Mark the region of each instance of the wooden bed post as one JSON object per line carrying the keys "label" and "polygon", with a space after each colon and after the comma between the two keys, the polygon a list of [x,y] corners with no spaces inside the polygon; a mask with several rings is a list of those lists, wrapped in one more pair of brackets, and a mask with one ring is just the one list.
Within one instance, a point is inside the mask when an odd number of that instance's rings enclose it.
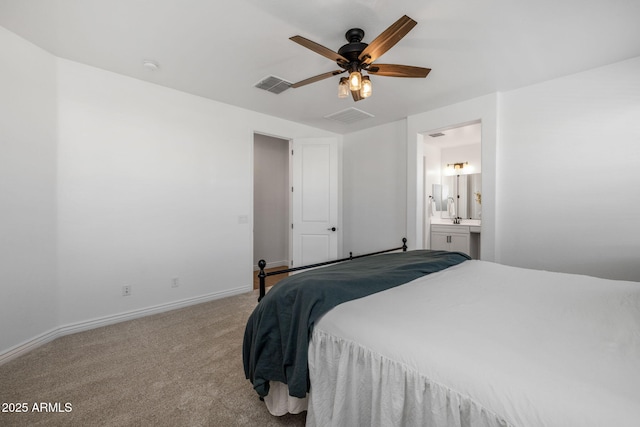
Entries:
{"label": "wooden bed post", "polygon": [[266,276],[264,269],[266,266],[266,261],[262,259],[258,261],[258,266],[260,270],[258,275],[259,281],[259,292],[260,292],[258,300],[259,301],[265,296],[266,290],[265,280]]}

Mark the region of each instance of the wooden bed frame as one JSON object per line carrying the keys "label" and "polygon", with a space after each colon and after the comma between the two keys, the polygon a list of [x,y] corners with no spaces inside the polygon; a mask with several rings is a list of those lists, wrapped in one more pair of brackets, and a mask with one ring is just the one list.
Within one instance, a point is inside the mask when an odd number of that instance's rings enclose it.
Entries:
{"label": "wooden bed frame", "polygon": [[353,256],[351,251],[349,257],[336,260],[329,261],[281,270],[265,273],[266,261],[263,259],[259,260],[258,264],[259,270],[258,276],[259,280],[259,286],[260,292],[258,300],[259,302],[265,295],[266,291],[266,287],[265,283],[266,277],[289,273],[322,266],[348,261],[359,258],[390,252],[401,250],[406,253],[407,249],[407,238],[402,238],[403,245],[400,247],[393,248],[361,255]]}

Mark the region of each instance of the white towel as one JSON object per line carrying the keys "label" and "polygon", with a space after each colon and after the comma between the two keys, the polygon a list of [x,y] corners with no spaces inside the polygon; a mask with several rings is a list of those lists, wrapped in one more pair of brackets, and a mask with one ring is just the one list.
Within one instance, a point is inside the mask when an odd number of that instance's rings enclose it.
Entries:
{"label": "white towel", "polygon": [[448,198],[448,204],[447,208],[448,212],[450,218],[456,218],[456,210],[454,200],[452,197]]}
{"label": "white towel", "polygon": [[429,216],[435,216],[436,210],[436,202],[434,198],[432,197],[429,198],[430,202],[429,207],[430,213],[429,211]]}

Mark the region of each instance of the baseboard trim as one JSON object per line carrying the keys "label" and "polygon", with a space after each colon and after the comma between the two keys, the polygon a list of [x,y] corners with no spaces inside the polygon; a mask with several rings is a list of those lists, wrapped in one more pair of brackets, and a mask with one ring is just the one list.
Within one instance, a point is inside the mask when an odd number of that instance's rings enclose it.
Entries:
{"label": "baseboard trim", "polygon": [[85,331],[134,319],[203,303],[248,292],[253,291],[252,286],[244,286],[242,287],[208,294],[134,310],[75,323],[61,326],[50,330],[23,343],[10,348],[0,354],[0,366],[62,336]]}

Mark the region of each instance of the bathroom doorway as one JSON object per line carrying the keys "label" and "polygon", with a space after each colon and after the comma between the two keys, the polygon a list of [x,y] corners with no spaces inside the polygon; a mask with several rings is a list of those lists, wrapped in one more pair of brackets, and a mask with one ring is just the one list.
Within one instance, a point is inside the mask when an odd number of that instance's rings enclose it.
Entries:
{"label": "bathroom doorway", "polygon": [[[423,132],[423,184],[424,192],[423,223],[423,241],[426,248],[432,248],[431,235],[431,223],[447,224],[457,218],[468,221],[472,219],[477,220],[481,225],[481,204],[482,190],[481,185],[482,163],[482,124],[479,120],[471,122]],[[472,227],[475,232],[470,235],[471,250],[476,258],[480,258],[480,227]],[[479,185],[471,185],[476,181]]]}

